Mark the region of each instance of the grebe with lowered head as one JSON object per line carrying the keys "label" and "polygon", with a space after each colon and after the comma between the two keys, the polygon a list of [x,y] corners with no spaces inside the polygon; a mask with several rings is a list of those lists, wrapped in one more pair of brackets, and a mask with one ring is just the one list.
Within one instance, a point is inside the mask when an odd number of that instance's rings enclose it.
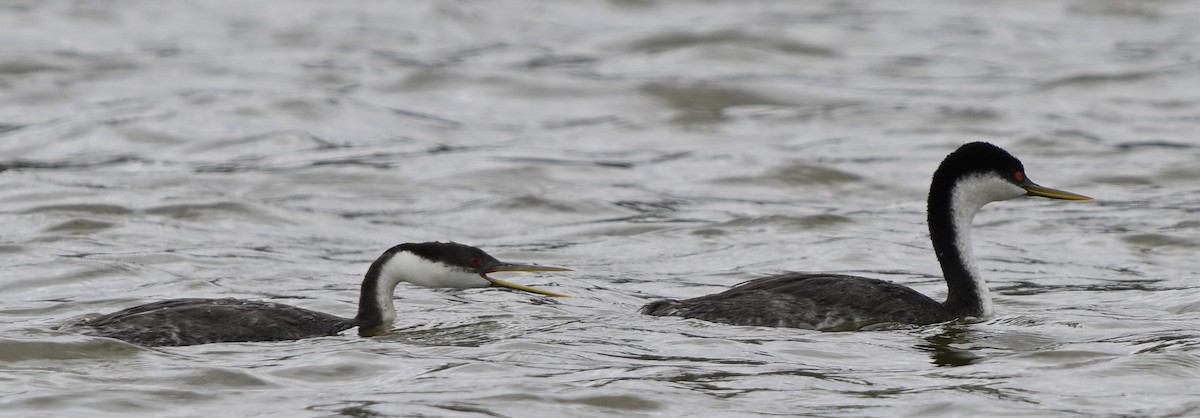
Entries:
{"label": "grebe with lowered head", "polygon": [[999,147],[982,142],[964,144],[944,159],[933,176],[928,199],[928,222],[931,240],[949,290],[947,300],[938,302],[908,287],[882,280],[835,274],[790,273],[747,281],[723,292],[685,300],[659,300],[641,307],[641,313],[657,316],[677,316],[737,325],[787,327],[832,331],[858,330],[866,326],[887,323],[922,325],[969,317],[984,318],[992,315],[993,309],[988,287],[976,268],[970,242],[971,221],[978,210],[987,203],[1025,196],[1036,196],[1068,200],[1092,200],[1086,196],[1039,186],[1028,179],[1021,162]]}
{"label": "grebe with lowered head", "polygon": [[345,318],[279,303],[237,299],[172,299],[137,306],[106,315],[72,321],[59,329],[118,339],[143,346],[180,346],[224,342],[281,341],[336,335],[357,325],[359,336],[369,337],[389,332],[396,317],[392,294],[399,282],[407,282],[425,287],[474,288],[497,286],[557,297],[567,297],[559,293],[509,282],[489,277],[487,273],[504,272],[571,271],[564,268],[502,262],[478,248],[456,243],[427,242],[400,244],[389,249],[371,264],[361,285],[358,313],[354,318]]}

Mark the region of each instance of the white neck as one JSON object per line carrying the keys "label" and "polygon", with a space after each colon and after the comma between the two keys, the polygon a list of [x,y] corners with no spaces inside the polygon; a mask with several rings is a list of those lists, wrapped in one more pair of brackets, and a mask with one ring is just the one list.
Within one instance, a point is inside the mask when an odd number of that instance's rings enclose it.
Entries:
{"label": "white neck", "polygon": [[952,222],[954,226],[956,249],[963,264],[975,286],[976,296],[985,317],[993,314],[993,304],[987,283],[979,273],[976,266],[971,239],[972,221],[977,212],[987,203],[1021,197],[1027,193],[1024,189],[994,176],[977,175],[964,178],[956,182],[952,195],[951,206]]}
{"label": "white neck", "polygon": [[383,265],[380,271],[379,282],[372,300],[381,313],[384,327],[390,328],[397,317],[393,301],[395,289],[400,282],[408,282],[419,286],[441,288],[470,288],[489,287],[491,283],[476,274],[441,263],[428,260],[407,252],[398,252]]}

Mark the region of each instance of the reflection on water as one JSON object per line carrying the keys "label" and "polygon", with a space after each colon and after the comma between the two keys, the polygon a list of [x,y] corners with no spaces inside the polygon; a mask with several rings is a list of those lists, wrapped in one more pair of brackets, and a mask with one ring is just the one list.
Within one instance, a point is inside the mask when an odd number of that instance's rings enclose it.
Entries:
{"label": "reflection on water", "polygon": [[[12,415],[110,414],[115,415],[594,416],[690,415],[955,416],[1078,415],[1191,416],[1200,410],[1191,383],[1200,371],[1196,270],[1200,100],[1195,1],[1059,1],[983,4],[945,1],[677,2],[631,1],[470,3],[466,2],[157,2],[122,0],[111,2],[8,2],[0,8],[0,190],[0,335],[0,408]],[[635,314],[647,300],[707,295],[751,278],[787,271],[830,271],[898,281],[939,300],[946,292],[926,234],[924,198],[930,175],[945,153],[973,139],[993,141],[1020,157],[1035,180],[1098,198],[1086,205],[1029,200],[984,207],[973,231],[980,268],[994,291],[997,317],[977,322],[842,333],[732,326]],[[378,339],[347,335],[299,341],[152,349],[51,330],[69,318],[177,297],[236,297],[286,301],[313,310],[351,316],[365,267],[383,249],[404,241],[452,240],[479,246],[500,257],[570,267],[578,274],[530,276],[521,283],[560,289],[574,297],[560,300],[500,291],[399,288],[397,332]]]}
{"label": "reflection on water", "polygon": [[969,327],[956,325],[948,325],[941,333],[924,338],[925,342],[914,347],[928,353],[933,363],[938,366],[949,367],[965,366],[983,361],[984,357],[974,354],[971,350],[957,347],[966,344],[973,343],[970,338],[971,334]]}

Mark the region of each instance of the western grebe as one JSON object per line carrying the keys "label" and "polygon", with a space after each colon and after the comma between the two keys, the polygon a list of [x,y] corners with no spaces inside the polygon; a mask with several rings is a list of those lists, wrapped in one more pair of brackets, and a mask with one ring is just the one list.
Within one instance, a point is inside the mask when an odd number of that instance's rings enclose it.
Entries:
{"label": "western grebe", "polygon": [[567,297],[563,294],[491,278],[487,273],[513,271],[571,271],[564,268],[502,262],[478,248],[456,243],[427,242],[400,244],[387,250],[371,264],[361,285],[358,312],[354,318],[345,318],[278,303],[236,299],[172,299],[137,306],[106,315],[73,321],[63,325],[60,329],[113,338],[145,346],[179,346],[223,342],[279,341],[336,335],[357,325],[359,336],[369,337],[389,332],[396,317],[392,293],[401,281],[427,287],[470,288],[497,286],[557,297]]}
{"label": "western grebe", "polygon": [[869,325],[887,323],[923,325],[968,317],[984,318],[994,313],[987,284],[977,270],[970,243],[971,221],[978,210],[987,203],[1025,196],[1037,196],[1069,200],[1092,200],[1085,196],[1039,186],[1028,179],[1020,161],[999,147],[982,142],[964,144],[944,159],[933,176],[928,199],[928,221],[932,243],[948,287],[948,298],[943,302],[938,302],[910,288],[886,281],[846,275],[826,274],[790,273],[747,281],[723,292],[685,300],[660,300],[642,306],[641,313],[657,316],[677,316],[737,325],[787,327],[832,331],[856,330]]}

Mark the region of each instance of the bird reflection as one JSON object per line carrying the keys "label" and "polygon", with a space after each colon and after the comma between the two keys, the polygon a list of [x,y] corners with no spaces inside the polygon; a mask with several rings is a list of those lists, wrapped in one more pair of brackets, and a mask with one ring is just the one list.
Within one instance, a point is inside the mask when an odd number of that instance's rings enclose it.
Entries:
{"label": "bird reflection", "polygon": [[969,350],[952,346],[972,342],[966,327],[951,324],[943,332],[925,338],[925,343],[916,345],[916,348],[929,353],[933,364],[942,367],[955,367],[973,364],[983,361],[984,357],[974,354]]}

